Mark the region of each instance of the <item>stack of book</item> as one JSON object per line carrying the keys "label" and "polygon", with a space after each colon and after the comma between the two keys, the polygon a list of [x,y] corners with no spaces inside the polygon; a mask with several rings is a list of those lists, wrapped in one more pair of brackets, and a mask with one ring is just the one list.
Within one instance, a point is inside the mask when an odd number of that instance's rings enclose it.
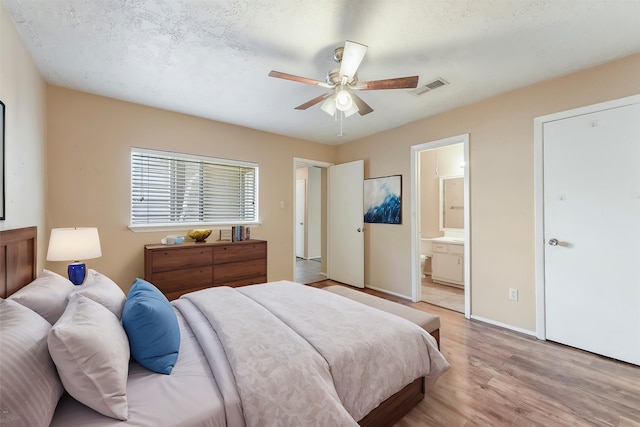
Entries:
{"label": "stack of book", "polygon": [[236,242],[234,241],[250,240],[250,228],[247,226],[233,226],[231,230],[231,241]]}

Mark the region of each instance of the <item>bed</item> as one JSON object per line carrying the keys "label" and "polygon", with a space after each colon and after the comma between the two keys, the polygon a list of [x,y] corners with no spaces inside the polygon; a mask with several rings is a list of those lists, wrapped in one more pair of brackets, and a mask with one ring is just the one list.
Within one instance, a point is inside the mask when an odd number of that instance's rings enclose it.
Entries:
{"label": "bed", "polygon": [[[31,346],[50,355],[36,381],[49,376],[52,385],[10,390],[0,383],[0,415],[6,425],[21,425],[21,417],[35,417],[33,405],[21,402],[38,397],[54,406],[48,411],[43,409],[32,424],[44,419],[53,426],[104,426],[125,425],[148,426],[194,426],[341,425],[386,426],[394,423],[419,402],[437,379],[449,366],[439,351],[434,338],[412,323],[332,293],[286,281],[235,288],[219,287],[191,293],[171,302],[170,309],[179,331],[179,348],[169,374],[156,373],[141,365],[138,357],[129,357],[129,347],[134,355],[134,337],[126,327],[127,309],[136,283],[123,305],[109,301],[103,290],[116,285],[98,272],[92,272],[94,281],[68,291],[79,295],[66,297],[63,313],[45,313],[40,316],[14,302],[36,280],[60,280],[48,271],[36,279],[36,228],[0,231],[0,260],[2,303],[2,339],[22,340],[27,334],[17,330],[27,324],[46,337]],[[82,337],[81,348],[101,340],[108,342],[104,353],[122,351],[104,360],[126,360],[125,385],[119,391],[109,394],[102,388],[98,398],[85,397],[96,391],[75,386],[69,377],[82,369],[73,369],[73,374],[66,373],[61,360],[58,336],[70,322],[69,310],[75,313],[100,313],[99,332]],[[26,358],[16,356],[11,375],[3,368],[2,383],[34,370],[32,361],[26,364]],[[122,366],[107,373],[122,379]],[[3,367],[8,367],[6,345],[1,355]],[[19,313],[16,322],[5,312]],[[116,402],[105,409],[103,400]],[[93,290],[99,297],[81,292]],[[124,325],[127,335],[117,329]],[[7,410],[12,404],[16,413]]]}

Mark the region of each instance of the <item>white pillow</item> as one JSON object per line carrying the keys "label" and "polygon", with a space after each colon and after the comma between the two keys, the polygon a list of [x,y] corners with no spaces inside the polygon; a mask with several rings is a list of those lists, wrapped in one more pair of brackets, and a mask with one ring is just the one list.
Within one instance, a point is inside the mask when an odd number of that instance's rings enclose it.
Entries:
{"label": "white pillow", "polygon": [[126,391],[130,352],[127,336],[120,322],[115,315],[100,304],[81,295],[74,295],[70,300],[64,313],[52,328],[48,338],[49,351],[58,371],[61,380],[67,392],[78,401],[104,415],[121,420],[128,420],[128,407]]}
{"label": "white pillow", "polygon": [[92,269],[88,269],[87,278],[82,286],[78,286],[69,296],[69,300],[74,295],[79,294],[91,299],[101,304],[113,313],[120,319],[122,314],[123,307],[126,300],[126,296],[120,287],[108,277]]}
{"label": "white pillow", "polygon": [[52,326],[63,313],[67,304],[68,297],[76,288],[70,280],[54,272],[47,270],[43,270],[42,274],[36,279],[10,296],[9,298],[29,308],[48,320]]}
{"label": "white pillow", "polygon": [[0,411],[0,425],[49,426],[58,402],[64,391],[47,347],[47,336],[52,326],[43,318],[28,308],[9,299],[0,300]]}

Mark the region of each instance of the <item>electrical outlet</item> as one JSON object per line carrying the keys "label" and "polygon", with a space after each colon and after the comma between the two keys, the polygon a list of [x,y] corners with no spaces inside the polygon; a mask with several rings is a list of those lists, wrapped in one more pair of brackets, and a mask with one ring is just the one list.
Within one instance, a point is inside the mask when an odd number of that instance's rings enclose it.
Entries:
{"label": "electrical outlet", "polygon": [[509,288],[509,300],[516,301],[518,300],[518,290],[513,288]]}

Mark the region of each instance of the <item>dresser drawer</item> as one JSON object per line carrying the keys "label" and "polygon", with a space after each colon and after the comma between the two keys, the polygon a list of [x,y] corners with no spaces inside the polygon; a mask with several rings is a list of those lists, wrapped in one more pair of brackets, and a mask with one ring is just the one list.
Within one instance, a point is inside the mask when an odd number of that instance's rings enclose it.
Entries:
{"label": "dresser drawer", "polygon": [[216,265],[214,269],[213,284],[217,286],[248,278],[252,278],[260,276],[266,276],[266,259],[256,259],[256,260],[237,262],[232,262],[219,265]]}
{"label": "dresser drawer", "polygon": [[256,284],[261,284],[267,282],[267,280],[266,276],[256,276],[258,277],[247,278],[224,283],[224,286],[237,287]]}
{"label": "dresser drawer", "polygon": [[147,280],[153,284],[166,295],[177,292],[185,293],[193,290],[200,289],[211,286],[213,274],[213,266],[205,266],[167,271],[153,274]]}
{"label": "dresser drawer", "polygon": [[188,268],[192,267],[212,265],[212,247],[190,248],[171,249],[156,251],[152,252],[152,273]]}
{"label": "dresser drawer", "polygon": [[266,243],[262,242],[257,242],[253,243],[238,243],[225,245],[213,248],[213,261],[215,265],[240,261],[262,259],[266,257]]}
{"label": "dresser drawer", "polygon": [[178,245],[170,245],[150,244],[144,246],[144,276],[146,280],[154,284],[170,300],[177,298],[186,293],[220,285],[241,286],[267,282],[267,242],[260,240],[246,240],[238,242],[214,242],[196,243],[188,242]]}
{"label": "dresser drawer", "polygon": [[195,288],[183,289],[173,292],[168,292],[164,293],[165,297],[170,301],[177,299],[184,294],[201,290],[206,289],[212,287],[209,285],[206,286],[196,287]]}

